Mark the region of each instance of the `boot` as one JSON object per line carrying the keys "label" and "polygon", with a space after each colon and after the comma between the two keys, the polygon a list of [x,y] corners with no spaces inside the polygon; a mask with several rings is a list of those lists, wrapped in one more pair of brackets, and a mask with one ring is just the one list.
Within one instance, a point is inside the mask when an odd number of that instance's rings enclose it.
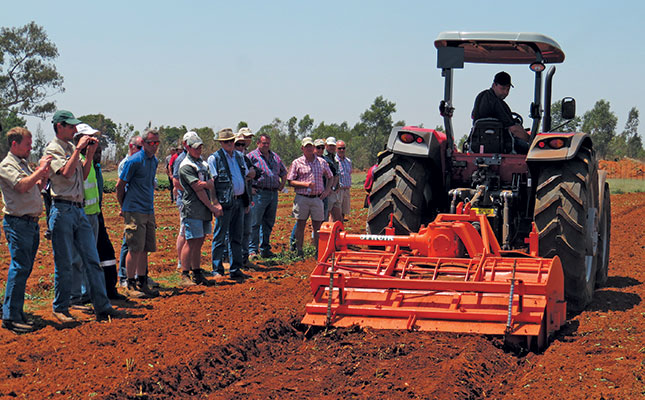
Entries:
{"label": "boot", "polygon": [[197,269],[192,271],[192,282],[197,285],[200,285],[209,286],[213,283],[204,277],[201,269]]}
{"label": "boot", "polygon": [[145,275],[137,277],[137,289],[142,292],[148,297],[155,297],[159,295],[159,292],[149,287],[147,280],[147,275]]}
{"label": "boot", "polygon": [[136,278],[128,278],[127,281],[127,285],[124,289],[124,293],[127,297],[132,298],[144,298],[147,296],[146,295],[143,291],[139,290],[137,286],[137,282]]}
{"label": "boot", "polygon": [[195,286],[197,284],[193,282],[189,271],[182,271],[181,276],[180,286],[185,287]]}

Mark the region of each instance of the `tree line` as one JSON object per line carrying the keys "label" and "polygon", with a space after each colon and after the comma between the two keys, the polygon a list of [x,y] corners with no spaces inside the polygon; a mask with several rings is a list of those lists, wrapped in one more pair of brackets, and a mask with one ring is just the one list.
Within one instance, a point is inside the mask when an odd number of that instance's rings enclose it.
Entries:
{"label": "tree line", "polygon": [[[26,126],[25,116],[49,117],[57,109],[50,97],[64,91],[63,78],[56,70],[54,61],[58,56],[58,49],[48,38],[43,28],[32,22],[22,27],[12,28],[0,28],[0,140],[0,158],[7,154],[6,132],[13,126]],[[393,115],[396,111],[396,104],[380,96],[359,116],[359,121],[352,126],[346,121],[328,123],[324,121],[317,123],[308,113],[299,119],[294,116],[286,120],[277,118],[255,130],[256,135],[264,133],[272,137],[272,147],[283,159],[287,165],[294,159],[301,155],[300,142],[303,137],[324,138],[332,136],[347,143],[349,156],[357,169],[365,169],[374,164],[378,153],[384,148],[393,126],[405,126],[405,121],[393,121]],[[617,115],[611,110],[609,101],[602,99],[597,101],[592,109],[570,121],[561,120],[559,101],[552,105],[553,131],[569,132],[578,131],[588,132],[591,136],[599,158],[617,158],[628,157],[645,159],[645,150],[638,131],[639,121],[639,110],[634,107],[629,111],[624,129],[617,133]],[[116,122],[102,113],[76,116],[102,132],[101,142],[108,159],[118,161],[127,154],[129,138],[140,133],[129,122]],[[158,128],[161,140],[159,156],[167,154],[171,148],[179,145],[183,134],[189,130],[196,131],[204,141],[204,154],[209,154],[218,148],[213,129],[209,127],[177,126],[153,126],[151,121],[146,128]],[[39,127],[34,133],[33,156],[36,160],[41,156],[46,145],[46,138]],[[236,128],[247,126],[246,122],[240,121]]]}

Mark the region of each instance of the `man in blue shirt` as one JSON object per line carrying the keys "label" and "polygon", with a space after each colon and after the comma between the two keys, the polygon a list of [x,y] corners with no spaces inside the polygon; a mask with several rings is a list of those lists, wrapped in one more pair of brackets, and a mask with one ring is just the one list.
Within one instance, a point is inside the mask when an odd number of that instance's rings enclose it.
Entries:
{"label": "man in blue shirt", "polygon": [[144,134],[143,149],[129,157],[126,161],[118,179],[116,188],[117,196],[125,223],[125,238],[129,250],[126,260],[127,287],[125,291],[127,296],[138,298],[155,296],[157,293],[151,290],[147,283],[147,253],[156,251],[154,204],[154,182],[158,161],[155,156],[160,142],[158,132],[154,130],[149,130]]}

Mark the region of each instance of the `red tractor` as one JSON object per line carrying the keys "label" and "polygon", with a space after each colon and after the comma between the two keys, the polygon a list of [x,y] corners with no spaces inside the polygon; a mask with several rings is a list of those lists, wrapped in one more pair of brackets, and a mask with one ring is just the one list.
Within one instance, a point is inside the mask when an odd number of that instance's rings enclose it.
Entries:
{"label": "red tractor", "polygon": [[[564,292],[570,309],[581,311],[591,300],[596,287],[607,281],[610,233],[610,195],[605,171],[599,170],[591,138],[587,133],[556,133],[551,128],[551,89],[555,66],[545,73],[545,64],[564,62],[565,55],[556,41],[544,35],[531,33],[442,32],[435,41],[438,54],[438,65],[445,80],[444,96],[439,108],[446,132],[409,126],[393,128],[385,151],[379,155],[378,166],[375,170],[368,217],[368,234],[386,235],[390,226],[396,236],[416,233],[442,213],[453,213],[465,204],[479,215],[485,215],[502,249],[508,251],[525,251],[534,222],[537,229],[539,256],[546,258],[560,257],[564,277]],[[462,68],[467,62],[497,64],[528,64],[535,77],[534,97],[529,109],[531,120],[528,154],[515,154],[514,138],[500,122],[491,118],[475,121],[463,148],[458,151],[455,144],[452,120],[454,112],[452,93],[454,68]],[[561,113],[564,120],[575,117],[575,99],[564,98]],[[475,229],[482,229],[475,221]]]}

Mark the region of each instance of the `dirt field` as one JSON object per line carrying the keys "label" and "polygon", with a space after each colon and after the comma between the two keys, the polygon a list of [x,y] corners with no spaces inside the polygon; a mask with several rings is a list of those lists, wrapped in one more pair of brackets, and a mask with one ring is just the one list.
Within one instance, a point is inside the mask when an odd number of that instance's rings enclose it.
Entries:
{"label": "dirt field", "polygon": [[[40,328],[36,333],[19,336],[0,329],[0,398],[53,399],[279,398],[298,399],[310,398],[535,399],[645,399],[645,304],[645,193],[612,196],[612,226],[610,275],[607,287],[597,291],[594,302],[582,314],[572,316],[543,354],[516,354],[502,350],[499,339],[476,336],[417,332],[340,329],[327,332],[309,331],[299,324],[306,302],[310,300],[308,276],[313,267],[313,259],[291,265],[260,265],[248,273],[253,277],[242,283],[224,281],[213,287],[176,290],[174,243],[178,217],[166,194],[157,193],[158,251],[151,258],[151,274],[167,287],[157,299],[114,304],[130,312],[132,317],[99,324],[89,315],[75,313],[86,321],[67,328],[56,324],[50,312],[53,266],[50,242],[43,238],[34,270],[28,284],[28,310]],[[291,195],[281,195],[279,214],[274,236],[278,251],[285,247],[293,221],[289,216]],[[354,189],[352,205],[353,209],[347,231],[362,232],[365,222],[362,190]],[[105,208],[113,242],[118,244],[123,224],[117,216],[115,195],[107,195]],[[6,277],[9,258],[4,237],[0,249],[0,277]],[[211,261],[205,251],[203,265]]]}

